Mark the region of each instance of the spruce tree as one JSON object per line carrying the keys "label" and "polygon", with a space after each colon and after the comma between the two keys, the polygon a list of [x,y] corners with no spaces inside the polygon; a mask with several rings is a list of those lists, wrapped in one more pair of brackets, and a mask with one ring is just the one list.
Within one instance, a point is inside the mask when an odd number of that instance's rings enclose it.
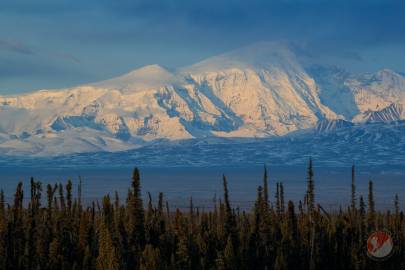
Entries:
{"label": "spruce tree", "polygon": [[179,211],[177,211],[177,213],[176,217],[177,223],[176,228],[178,241],[177,243],[176,254],[176,261],[177,269],[190,269],[191,265],[190,251],[189,246],[189,239],[187,229],[184,221],[184,217],[181,215]]}
{"label": "spruce tree", "polygon": [[355,176],[355,166],[353,163],[351,171],[351,210],[354,214],[356,211],[356,193]]}
{"label": "spruce tree", "polygon": [[275,195],[276,205],[276,209],[277,215],[280,215],[281,213],[281,208],[280,191],[280,184],[278,181],[276,184],[276,191]]}
{"label": "spruce tree", "polygon": [[23,218],[23,196],[24,198],[23,191],[23,184],[20,182],[17,187],[14,197],[14,203],[12,213],[12,222],[10,230],[11,236],[10,251],[11,253],[9,254],[11,265],[17,268],[22,269],[23,267],[22,254],[24,254],[25,242],[25,236]]}
{"label": "spruce tree", "polygon": [[72,195],[72,183],[70,179],[69,179],[66,185],[66,196],[67,206],[67,210],[69,214],[70,216],[71,214],[73,202]]}
{"label": "spruce tree", "polygon": [[[22,183],[18,184],[13,203],[9,206],[2,191],[0,194],[0,269],[63,269],[67,270],[80,269],[228,269],[381,269],[404,269],[405,255],[399,252],[383,264],[378,265],[367,258],[364,252],[368,231],[384,226],[399,238],[398,247],[403,249],[405,216],[400,208],[398,195],[395,196],[394,211],[375,209],[373,182],[369,182],[368,210],[362,196],[358,197],[359,205],[354,216],[352,205],[329,214],[319,204],[310,211],[305,211],[301,201],[296,214],[293,202],[289,200],[286,211],[283,210],[284,200],[283,184],[279,182],[276,197],[279,210],[267,206],[264,190],[260,185],[257,190],[257,197],[252,211],[235,210],[231,208],[227,181],[224,177],[224,199],[211,210],[198,211],[190,198],[189,210],[170,211],[166,200],[166,214],[163,213],[164,202],[162,192],[155,207],[149,194],[148,211],[144,211],[140,193],[139,172],[136,173],[127,201],[121,204],[117,193],[113,203],[108,195],[104,196],[99,206],[98,200],[80,208],[81,203],[71,194],[69,185],[47,185],[45,207],[41,207],[41,184],[32,178],[31,183],[30,198],[24,202]],[[147,233],[141,245],[139,231],[145,236],[145,229]],[[59,191],[59,196],[54,195]]]}
{"label": "spruce tree", "polygon": [[139,259],[140,255],[144,248],[145,242],[145,217],[142,198],[141,194],[140,177],[140,173],[138,168],[135,168],[133,172],[132,181],[132,189],[130,195],[128,199],[129,231],[129,242],[132,253],[131,257],[132,263],[131,261],[130,267],[139,267]]}
{"label": "spruce tree", "polygon": [[308,211],[311,215],[312,211],[313,213],[315,200],[314,195],[314,178],[313,180],[314,175],[313,170],[312,160],[310,157],[307,170],[307,205]]}
{"label": "spruce tree", "polygon": [[139,270],[161,269],[162,269],[162,266],[160,260],[160,253],[158,248],[154,248],[152,245],[148,244],[145,247],[144,251],[142,252],[142,256]]}
{"label": "spruce tree", "polygon": [[234,270],[232,269],[237,269],[237,262],[235,249],[233,245],[233,241],[231,237],[232,236],[229,236],[226,243],[224,251],[224,255],[225,269]]}
{"label": "spruce tree", "polygon": [[62,184],[59,184],[58,188],[59,196],[59,203],[62,211],[65,211],[66,209],[65,198],[64,193],[64,189]]}
{"label": "spruce tree", "polygon": [[376,220],[375,209],[374,195],[373,186],[373,181],[370,180],[369,182],[368,199],[368,230],[370,231],[374,229],[375,229],[375,224]]}
{"label": "spruce tree", "polygon": [[231,207],[229,199],[229,195],[227,183],[227,179],[226,179],[225,175],[223,175],[223,179],[224,197],[224,215],[225,213],[224,220],[224,240],[227,241],[228,237],[231,236],[233,240],[234,246],[236,243],[236,225],[233,213]]}
{"label": "spruce tree", "polygon": [[269,198],[268,191],[269,193],[268,186],[268,175],[267,168],[265,165],[264,169],[263,184],[263,195],[264,201],[266,208],[269,208]]}
{"label": "spruce tree", "polygon": [[400,213],[400,205],[399,198],[398,194],[395,194],[394,204],[395,210],[395,214],[396,218],[398,218]]}
{"label": "spruce tree", "polygon": [[285,208],[284,193],[284,187],[282,182],[280,182],[279,187],[280,196],[279,194],[280,202],[280,209],[281,213],[284,213],[285,212]]}
{"label": "spruce tree", "polygon": [[395,194],[394,203],[395,212],[394,221],[394,227],[395,231],[401,232],[401,222],[400,207],[400,203],[398,194]]}

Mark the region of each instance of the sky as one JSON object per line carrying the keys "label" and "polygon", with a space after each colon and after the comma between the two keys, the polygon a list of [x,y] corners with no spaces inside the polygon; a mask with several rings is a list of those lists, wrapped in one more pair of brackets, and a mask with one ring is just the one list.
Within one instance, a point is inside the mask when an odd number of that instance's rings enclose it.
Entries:
{"label": "sky", "polygon": [[47,88],[61,88],[111,78],[148,64],[158,64],[172,69],[191,64],[220,53],[259,41],[288,41],[303,54],[327,64],[341,66],[353,72],[372,72],[382,68],[389,68],[399,72],[405,72],[405,1],[392,0],[229,0],[79,0],[0,0],[0,94],[11,94]]}

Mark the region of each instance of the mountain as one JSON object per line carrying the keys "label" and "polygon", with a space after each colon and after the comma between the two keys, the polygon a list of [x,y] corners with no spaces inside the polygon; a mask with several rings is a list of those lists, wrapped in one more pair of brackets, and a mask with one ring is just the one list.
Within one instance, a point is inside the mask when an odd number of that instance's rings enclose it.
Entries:
{"label": "mountain", "polygon": [[372,74],[367,73],[345,81],[345,85],[351,89],[355,98],[355,101],[360,112],[364,112],[368,110],[379,110],[389,106],[392,104],[397,104],[401,106],[405,106],[405,78],[401,75],[389,69],[385,69]]}
{"label": "mountain", "polygon": [[315,80],[319,88],[319,95],[321,102],[327,106],[337,114],[342,116],[345,119],[350,121],[354,117],[360,113],[353,91],[346,83],[349,79],[354,79],[352,74],[341,68],[334,66],[324,67],[326,66],[312,65],[307,68],[308,72]]}
{"label": "mountain", "polygon": [[303,66],[289,46],[281,43],[263,42],[212,57],[190,66],[169,70],[157,65],[147,66],[108,80],[66,89],[44,90],[20,95],[0,96],[0,155],[22,155],[43,156],[90,152],[111,152],[145,148],[149,145],[187,140],[214,138],[265,138],[281,137],[314,128],[318,133],[329,132],[344,128],[353,128],[353,124],[373,121],[386,122],[405,119],[402,108],[405,104],[405,79],[399,74],[389,70],[383,70],[373,74],[352,74],[335,67]]}
{"label": "mountain", "polygon": [[393,103],[388,106],[379,110],[368,110],[363,113],[356,116],[355,120],[359,122],[384,122],[395,121],[403,119],[405,117],[404,112],[402,105],[398,105],[398,104]]}
{"label": "mountain", "polygon": [[312,157],[318,167],[345,168],[353,162],[360,166],[367,166],[368,170],[372,169],[397,170],[402,173],[405,162],[405,120],[392,122],[377,122],[343,126],[326,132],[320,132],[315,128],[294,132],[285,136],[253,139],[249,138],[223,138],[217,137],[190,139],[166,142],[165,143],[157,142],[145,145],[140,148],[117,152],[103,152],[81,153],[51,157],[11,156],[4,156],[0,161],[0,168],[8,168],[13,163],[23,167],[45,168],[90,168],[131,167],[135,165],[143,167],[201,167],[218,166],[222,167],[233,166],[242,167],[261,166],[265,163],[274,166],[301,166],[307,162],[308,158]]}
{"label": "mountain", "polygon": [[[405,106],[405,77],[389,69],[384,69],[374,73],[352,74],[336,66],[328,67],[315,65],[307,68],[309,73],[317,83],[319,87],[319,94],[321,102],[327,106],[336,113],[343,116],[345,120],[359,122],[368,120],[366,116],[372,112],[380,111],[391,106],[395,106],[398,108]],[[401,112],[399,117],[380,119],[382,121],[387,121],[405,119]]]}

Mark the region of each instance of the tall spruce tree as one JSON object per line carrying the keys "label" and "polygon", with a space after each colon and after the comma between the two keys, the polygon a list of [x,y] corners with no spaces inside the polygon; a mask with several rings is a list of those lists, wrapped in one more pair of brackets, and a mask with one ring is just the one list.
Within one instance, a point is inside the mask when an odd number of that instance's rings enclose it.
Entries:
{"label": "tall spruce tree", "polygon": [[280,196],[279,194],[280,202],[280,209],[281,213],[284,213],[285,212],[285,208],[284,193],[284,187],[282,182],[280,182],[279,186],[279,190]]}
{"label": "tall spruce tree", "polygon": [[229,194],[227,180],[225,176],[226,175],[223,175],[223,179],[224,199],[225,214],[224,227],[224,241],[226,241],[230,235],[233,240],[233,243],[235,246],[236,242],[236,228],[235,217],[234,217],[229,198]]}
{"label": "tall spruce tree", "polygon": [[310,158],[309,161],[307,171],[307,194],[306,196],[307,200],[307,204],[308,212],[311,213],[312,213],[314,209],[315,197],[314,185],[314,181],[313,177],[314,177],[313,169],[312,158]]}
{"label": "tall spruce tree", "polygon": [[140,173],[138,168],[135,168],[133,172],[132,179],[132,189],[129,196],[128,200],[129,238],[129,243],[132,255],[130,257],[131,261],[129,267],[138,267],[140,262],[139,260],[141,253],[144,249],[145,241],[145,216],[142,198],[141,194]]}
{"label": "tall spruce tree", "polygon": [[264,166],[263,184],[263,195],[264,201],[266,208],[269,208],[269,198],[268,191],[269,193],[268,186],[268,173],[267,168],[268,167]]}
{"label": "tall spruce tree", "polygon": [[281,213],[281,208],[280,191],[280,184],[278,181],[276,184],[276,191],[275,195],[276,205],[276,209],[277,215],[280,215]]}
{"label": "tall spruce tree", "polygon": [[355,166],[353,163],[351,170],[351,210],[354,214],[356,211],[356,192],[355,175]]}
{"label": "tall spruce tree", "polygon": [[375,205],[374,196],[373,185],[373,181],[370,180],[369,182],[368,191],[368,227],[369,231],[375,229],[376,216],[375,213]]}

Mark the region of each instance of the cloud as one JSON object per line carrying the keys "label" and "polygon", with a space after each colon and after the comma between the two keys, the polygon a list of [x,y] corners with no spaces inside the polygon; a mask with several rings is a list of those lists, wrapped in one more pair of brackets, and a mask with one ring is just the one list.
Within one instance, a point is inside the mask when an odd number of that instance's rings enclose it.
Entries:
{"label": "cloud", "polygon": [[34,55],[35,53],[31,48],[24,44],[16,40],[10,39],[0,39],[0,49],[9,51],[20,54],[29,55]]}
{"label": "cloud", "polygon": [[61,52],[63,53],[59,53],[53,54],[58,58],[60,58],[74,63],[79,64],[81,63],[81,60],[77,57],[69,53],[67,53]]}
{"label": "cloud", "polygon": [[2,57],[0,54],[0,94],[21,92],[39,89],[61,88],[70,86],[74,86],[84,82],[92,81],[95,79],[94,74],[90,74],[78,68],[66,66],[60,63],[49,61],[49,58],[39,58],[39,59],[23,57],[18,58],[6,57]]}
{"label": "cloud", "polygon": [[[342,0],[338,1],[320,0],[139,0],[62,0],[58,1],[50,0],[2,0],[0,12],[0,37],[0,54],[17,58],[22,57],[40,63],[51,61],[57,62],[60,66],[97,74],[98,79],[114,76],[132,68],[151,63],[157,63],[173,68],[190,64],[210,56],[252,43],[265,40],[286,40],[303,47],[302,53],[309,57],[322,59],[328,57],[346,62],[350,65],[358,65],[360,70],[373,68],[367,60],[384,51],[391,51],[390,46],[403,46],[396,51],[398,56],[405,54],[405,20],[403,16],[405,1],[395,0]],[[386,58],[379,57],[375,62],[380,66],[393,67],[398,70],[405,70],[405,63],[392,53]],[[59,80],[68,83],[79,80],[73,74]],[[21,79],[15,79],[15,85],[21,84]],[[1,37],[13,37],[14,39],[2,39]],[[24,57],[33,53],[36,57]]]}
{"label": "cloud", "polygon": [[27,45],[17,40],[11,39],[0,38],[0,50],[7,51],[15,53],[22,55],[35,55],[45,57],[49,56],[69,61],[70,62],[77,63],[81,63],[80,59],[72,54],[64,52],[56,53],[51,53],[47,52],[43,53],[36,51],[35,51]]}

